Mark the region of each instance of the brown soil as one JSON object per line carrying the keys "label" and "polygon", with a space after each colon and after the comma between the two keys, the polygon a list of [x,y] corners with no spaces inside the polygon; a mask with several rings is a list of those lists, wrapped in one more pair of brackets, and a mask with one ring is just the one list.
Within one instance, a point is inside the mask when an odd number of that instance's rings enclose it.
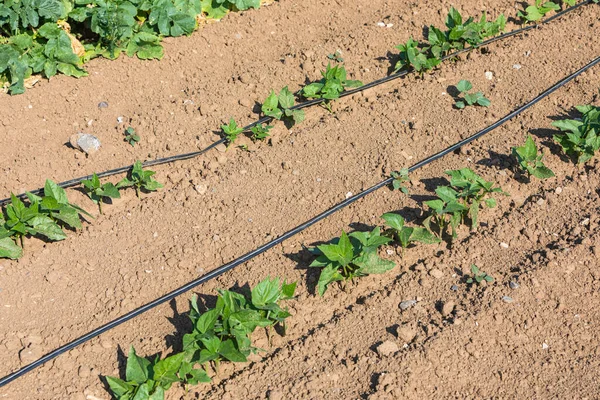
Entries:
{"label": "brown soil", "polygon": [[[413,174],[410,196],[382,189],[196,291],[201,297],[214,296],[216,288],[252,285],[270,275],[300,282],[286,337],[277,337],[268,351],[247,364],[224,365],[212,384],[195,387],[187,398],[349,399],[436,398],[599,398],[600,314],[598,255],[600,251],[599,164],[580,169],[564,160],[551,140],[551,118],[567,114],[574,105],[599,101],[600,68],[594,68],[517,118],[471,145]],[[599,6],[587,6],[547,26],[491,46],[488,53],[475,52],[422,78],[411,76],[335,103],[333,115],[320,107],[307,110],[307,121],[289,131],[278,125],[271,144],[251,145],[249,153],[233,148],[155,169],[165,189],[136,200],[132,190],[62,243],[27,240],[25,256],[19,261],[0,260],[0,375],[4,375],[100,325],[139,306],[260,245],[345,198],[383,179],[392,171],[411,164],[488,125],[600,54]],[[0,143],[3,150],[1,196],[42,186],[45,177],[59,181],[132,163],[136,159],[153,158],[200,149],[217,139],[216,128],[231,117],[244,124],[256,118],[253,108],[273,89],[288,85],[294,91],[307,80],[315,80],[327,62],[326,55],[341,49],[352,78],[367,82],[387,74],[394,46],[412,36],[420,38],[425,24],[441,25],[449,4],[350,0],[342,3],[311,1],[282,1],[260,10],[231,15],[188,38],[166,40],[166,57],[160,62],[142,62],[136,59],[96,60],[89,64],[90,77],[78,80],[60,76],[16,97],[0,96]],[[345,228],[381,225],[380,214],[398,209],[411,220],[420,217],[420,203],[449,169],[470,167],[489,180],[495,180],[512,196],[499,198],[499,207],[480,213],[482,226],[476,235],[462,230],[454,246],[417,246],[403,257],[390,255],[401,266],[386,275],[361,279],[345,292],[333,285],[324,298],[314,297],[315,274],[305,269],[310,260],[303,247],[337,236]],[[168,354],[187,326],[188,294],[135,319],[62,356],[1,389],[2,399],[109,399],[98,375],[119,375],[120,349],[134,345],[141,355]],[[528,132],[547,147],[546,164],[556,172],[557,178],[526,183],[514,176],[509,148],[521,144]],[[493,102],[489,109],[454,110],[447,88],[467,78]],[[462,0],[452,3],[465,14],[516,15],[512,1],[478,2]],[[90,158],[64,145],[70,135],[81,130],[99,136],[104,147]],[[495,284],[470,289],[461,280],[472,262],[496,278]],[[122,141],[124,125],[133,125],[143,138],[135,149]],[[70,200],[92,211],[96,207],[79,191],[69,189]],[[416,306],[401,312],[399,302],[418,298]],[[171,389],[167,399],[184,397],[182,389]],[[258,334],[258,347],[269,347],[266,338]],[[380,21],[393,24],[392,29],[377,26]],[[519,289],[509,289],[509,281],[519,282]],[[109,108],[97,108],[105,100]]]}

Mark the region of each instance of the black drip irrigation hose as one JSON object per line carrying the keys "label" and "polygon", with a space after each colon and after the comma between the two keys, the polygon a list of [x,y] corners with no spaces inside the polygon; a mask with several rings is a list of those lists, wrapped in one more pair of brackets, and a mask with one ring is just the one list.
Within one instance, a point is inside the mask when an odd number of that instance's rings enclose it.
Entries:
{"label": "black drip irrigation hose", "polygon": [[[254,258],[329,216],[379,189],[392,183],[394,178],[390,177],[332,207],[300,225],[288,231],[277,238],[238,258],[213,270],[190,282],[112,321],[105,324],[49,353],[37,360],[0,379],[0,387],[4,386],[27,373],[66,352],[150,310],[179,296],[192,289],[221,275]],[[592,67],[600,63],[600,56],[588,64],[555,84],[528,102],[482,130],[411,166],[408,170],[412,172],[429,164],[494,130],[531,107]]]}
{"label": "black drip irrigation hose", "polygon": [[[561,17],[566,14],[575,10],[583,6],[594,2],[594,0],[587,0],[561,11],[537,24],[525,26],[507,33],[502,34],[485,41],[476,46],[466,48],[456,51],[441,58],[442,62],[456,57],[462,54],[469,52],[474,49],[483,47],[493,43],[539,27]],[[144,162],[142,166],[147,167],[161,165],[178,161],[187,160],[201,155],[209,151],[218,145],[226,143],[226,139],[222,138],[201,150],[167,157]],[[413,70],[406,70],[397,72],[385,77],[368,83],[360,87],[342,92],[339,97],[342,98],[353,95],[383,84],[400,78],[410,74]],[[128,172],[133,166],[129,165],[97,173],[97,177],[102,178]],[[306,101],[290,108],[293,110],[299,110],[321,104],[329,100],[320,98]],[[84,180],[91,179],[93,175],[87,175],[82,177],[76,178],[58,183],[58,187],[67,188],[80,184]],[[273,117],[263,117],[242,128],[243,132],[247,132],[253,127],[273,121]],[[11,202],[10,198],[0,199],[0,207]],[[30,191],[37,195],[43,194],[43,188]],[[26,192],[16,196],[22,199],[26,198]]]}

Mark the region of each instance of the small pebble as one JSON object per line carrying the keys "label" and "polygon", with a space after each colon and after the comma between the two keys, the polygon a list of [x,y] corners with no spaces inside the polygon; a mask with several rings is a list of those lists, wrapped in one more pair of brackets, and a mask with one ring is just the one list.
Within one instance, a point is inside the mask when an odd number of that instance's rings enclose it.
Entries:
{"label": "small pebble", "polygon": [[493,79],[493,73],[490,71],[486,71],[485,74],[486,79],[491,80]]}
{"label": "small pebble", "polygon": [[389,341],[386,341],[382,343],[376,348],[377,353],[382,357],[384,357],[395,353],[398,352],[399,348],[397,344],[393,342]]}
{"label": "small pebble", "polygon": [[517,70],[521,69],[521,65],[519,64],[514,64],[513,67],[513,69]]}
{"label": "small pebble", "polygon": [[517,289],[521,286],[516,282],[514,281],[510,281],[509,283],[509,287],[512,289]]}
{"label": "small pebble", "polygon": [[556,195],[557,194],[561,194],[563,190],[561,187],[557,187],[555,190]]}
{"label": "small pebble", "polygon": [[377,26],[381,27],[385,27],[387,25],[383,22],[379,22],[378,21]]}
{"label": "small pebble", "polygon": [[108,107],[108,103],[106,101],[102,101],[98,104],[98,108],[103,109],[103,108],[107,108]]}
{"label": "small pebble", "polygon": [[459,289],[457,285],[452,285],[450,289],[453,291],[458,291],[458,289]]}
{"label": "small pebble", "polygon": [[353,196],[353,193],[351,192],[347,192],[345,198],[348,199]]}
{"label": "small pebble", "polygon": [[399,308],[403,311],[414,306],[417,302],[416,300],[404,300],[406,301],[402,301],[399,305]]}
{"label": "small pebble", "polygon": [[512,297],[508,296],[504,296],[503,295],[502,300],[507,303],[512,303],[513,301]]}
{"label": "small pebble", "polygon": [[441,312],[444,317],[450,316],[454,310],[455,306],[454,302],[450,301],[449,301],[445,303],[444,304],[441,311]]}
{"label": "small pebble", "polygon": [[549,344],[543,343],[542,345],[542,349],[548,349],[549,346],[547,345]]}
{"label": "small pebble", "polygon": [[80,132],[70,137],[69,141],[73,148],[78,149],[88,154],[92,154],[96,152],[100,149],[101,145],[100,140],[96,137],[92,135],[83,133]]}
{"label": "small pebble", "polygon": [[199,185],[195,185],[194,188],[197,192],[197,193],[201,194],[201,195],[206,193],[208,189],[207,185],[201,184],[197,184]]}
{"label": "small pebble", "polygon": [[509,246],[507,243],[503,242],[501,242],[500,245],[502,248],[508,248]]}
{"label": "small pebble", "polygon": [[213,237],[213,241],[219,241],[220,238],[219,235],[215,234]]}
{"label": "small pebble", "polygon": [[118,116],[120,117],[117,117],[117,121],[119,124],[123,123],[124,119],[122,116]]}

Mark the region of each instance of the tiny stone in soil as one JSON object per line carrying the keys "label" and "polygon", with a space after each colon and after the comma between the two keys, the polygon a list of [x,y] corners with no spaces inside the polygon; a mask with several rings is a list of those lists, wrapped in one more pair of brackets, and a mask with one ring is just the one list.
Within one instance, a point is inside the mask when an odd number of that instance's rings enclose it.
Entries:
{"label": "tiny stone in soil", "polygon": [[509,283],[509,287],[512,289],[517,289],[521,286],[516,282],[514,281],[510,281]]}
{"label": "tiny stone in soil", "polygon": [[103,109],[103,108],[107,108],[108,107],[108,103],[105,101],[103,101],[98,104],[98,108]]}
{"label": "tiny stone in soil", "polygon": [[512,303],[514,300],[513,301],[512,297],[508,296],[504,296],[503,295],[502,300],[507,303]]}
{"label": "tiny stone in soil", "polygon": [[390,341],[386,341],[377,346],[376,350],[379,355],[379,356],[383,357],[396,353],[399,349],[398,345],[395,343]]}
{"label": "tiny stone in soil", "polygon": [[399,308],[403,311],[414,306],[415,305],[417,301],[415,300],[404,300],[406,301],[402,301],[399,305]]}
{"label": "tiny stone in soil", "polygon": [[455,306],[454,302],[450,301],[449,301],[445,303],[444,304],[441,311],[441,312],[444,317],[451,315],[454,310]]}
{"label": "tiny stone in soil", "polygon": [[457,285],[453,285],[449,288],[453,291],[458,291],[458,289],[459,289]]}

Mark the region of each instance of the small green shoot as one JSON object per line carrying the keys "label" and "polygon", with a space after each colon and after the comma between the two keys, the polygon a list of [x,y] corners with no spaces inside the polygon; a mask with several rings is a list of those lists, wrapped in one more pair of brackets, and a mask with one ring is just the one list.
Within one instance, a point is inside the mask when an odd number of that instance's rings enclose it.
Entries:
{"label": "small green shoot", "polygon": [[402,256],[411,243],[418,242],[426,244],[436,244],[442,241],[428,230],[422,227],[410,227],[406,226],[404,218],[398,214],[394,213],[386,213],[380,217],[386,221],[386,225],[390,228],[391,233],[400,245],[402,249]]}
{"label": "small green shoot", "polygon": [[343,65],[337,65],[333,67],[328,63],[325,71],[321,72],[323,78],[316,82],[310,84],[304,87],[301,92],[302,96],[308,99],[319,98],[330,100],[334,100],[339,98],[341,93],[350,88],[361,87],[363,83],[357,80],[348,80],[346,70]]}
{"label": "small green shoot", "polygon": [[134,187],[137,196],[139,199],[140,190],[144,190],[149,192],[158,190],[164,186],[152,178],[152,177],[156,172],[149,170],[144,170],[141,161],[137,160],[134,164],[130,173],[129,176],[120,181],[116,186],[117,189],[129,187]]}
{"label": "small green shoot", "polygon": [[330,283],[340,281],[346,282],[355,278],[372,274],[382,274],[395,267],[395,263],[391,261],[380,258],[378,254],[378,248],[390,242],[392,239],[381,235],[381,228],[377,227],[371,232],[352,232],[349,236],[343,231],[340,238],[335,239],[329,244],[320,245],[312,249],[313,253],[318,256],[310,265],[310,267],[322,268],[317,286],[318,294],[322,297]]}
{"label": "small green shoot", "polygon": [[480,284],[484,281],[491,283],[494,282],[494,278],[486,273],[482,271],[474,264],[472,264],[470,268],[471,268],[471,272],[473,275],[472,277],[468,277],[466,281],[467,284],[474,284],[472,283]]}
{"label": "small green shoot", "polygon": [[341,52],[340,50],[336,50],[336,52],[332,54],[328,54],[327,57],[327,58],[331,60],[339,63],[343,63],[344,62],[344,58],[343,60]]}
{"label": "small green shoot", "polygon": [[591,159],[600,148],[600,107],[590,105],[576,106],[576,109],[583,114],[581,119],[566,119],[555,121],[551,124],[566,133],[554,135],[554,140],[559,143],[565,153],[571,157],[576,158],[578,164],[582,164]]}
{"label": "small green shoot", "polygon": [[95,172],[91,179],[83,180],[82,182],[84,189],[86,193],[94,203],[98,205],[99,211],[102,215],[102,202],[109,198],[114,199],[120,198],[120,193],[118,188],[113,184],[109,182],[104,184],[101,184],[100,180]]}
{"label": "small green shoot", "polygon": [[230,118],[229,124],[225,125],[221,125],[221,129],[223,130],[225,137],[229,145],[233,144],[239,135],[243,132],[243,128],[239,127],[233,118]]}
{"label": "small green shoot", "polygon": [[290,126],[300,123],[304,120],[305,116],[304,111],[293,109],[295,103],[295,99],[293,93],[289,91],[288,86],[282,88],[278,95],[272,90],[270,94],[262,105],[261,109],[264,115],[271,117],[278,120],[284,120]]}
{"label": "small green shoot", "polygon": [[524,11],[518,11],[517,16],[527,22],[536,22],[543,18],[548,12],[552,11],[556,11],[560,10],[560,6],[552,1],[535,0],[535,4],[527,6]]}
{"label": "small green shoot", "polygon": [[530,176],[534,176],[540,179],[547,179],[555,176],[552,170],[545,166],[542,160],[543,158],[543,153],[538,154],[538,150],[532,137],[528,134],[525,144],[520,147],[512,147],[512,153],[516,158],[522,170],[526,172]]}
{"label": "small green shoot", "polygon": [[392,184],[393,190],[400,190],[403,194],[408,194],[408,188],[404,185],[410,181],[408,168],[402,168],[401,170],[392,172],[391,175],[393,179]]}
{"label": "small green shoot", "polygon": [[457,98],[455,103],[455,107],[459,109],[463,109],[467,105],[479,105],[484,107],[488,107],[491,103],[490,100],[485,97],[482,92],[468,93],[473,87],[470,81],[466,80],[461,80],[456,86],[456,88],[464,98]]}
{"label": "small green shoot", "polygon": [[128,127],[125,131],[125,141],[128,142],[133,148],[140,140],[140,136],[138,135],[133,127]]}
{"label": "small green shoot", "polygon": [[418,42],[411,37],[405,44],[401,44],[395,47],[399,50],[399,58],[395,66],[394,71],[395,72],[402,70],[407,70],[411,68],[416,72],[422,75],[423,73],[432,69],[440,64],[441,60],[437,57],[431,55],[429,47],[420,47]]}
{"label": "small green shoot", "polygon": [[251,138],[255,141],[259,141],[264,140],[268,137],[269,137],[269,131],[274,127],[270,125],[266,125],[259,124],[249,129],[252,133],[252,134]]}

